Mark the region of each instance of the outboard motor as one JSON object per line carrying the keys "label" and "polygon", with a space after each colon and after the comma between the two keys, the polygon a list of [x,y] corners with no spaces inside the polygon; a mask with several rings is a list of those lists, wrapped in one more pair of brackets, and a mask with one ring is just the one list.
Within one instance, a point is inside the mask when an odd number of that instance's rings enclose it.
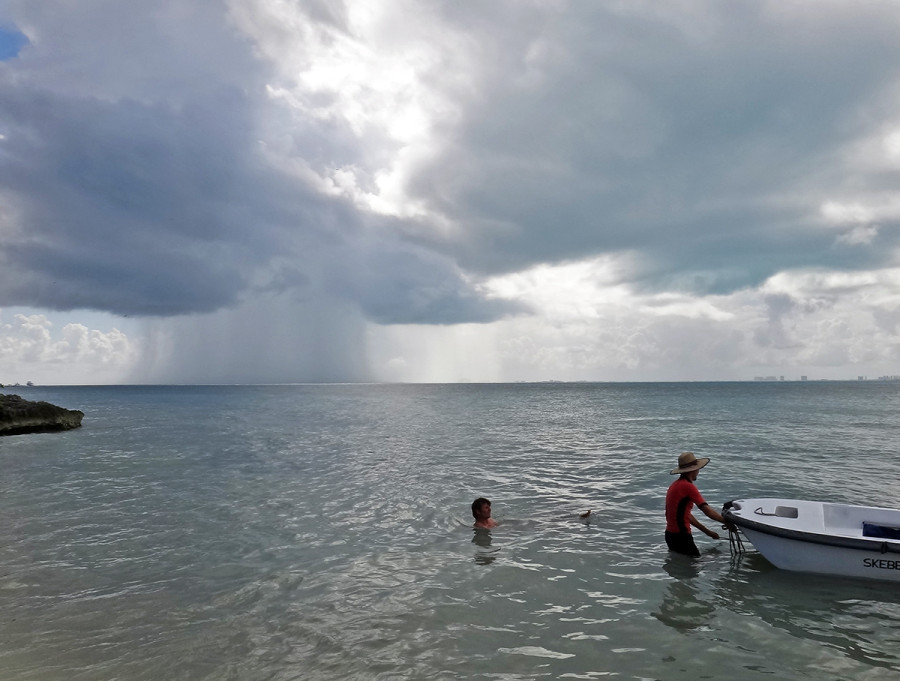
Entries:
{"label": "outboard motor", "polygon": [[724,529],[728,530],[731,555],[739,555],[744,552],[744,548],[741,536],[738,527],[729,517],[729,511],[733,508],[739,509],[740,505],[736,503],[736,500],[731,500],[724,503],[722,509],[721,514],[725,520]]}

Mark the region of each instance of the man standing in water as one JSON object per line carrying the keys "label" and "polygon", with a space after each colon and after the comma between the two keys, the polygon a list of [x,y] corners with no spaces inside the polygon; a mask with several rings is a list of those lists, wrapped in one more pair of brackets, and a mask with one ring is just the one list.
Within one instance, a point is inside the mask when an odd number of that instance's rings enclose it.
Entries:
{"label": "man standing in water", "polygon": [[700,553],[694,542],[690,525],[695,527],[713,539],[719,539],[719,534],[707,528],[696,519],[691,512],[694,503],[709,518],[722,524],[726,522],[722,515],[710,507],[703,498],[695,484],[700,469],[709,463],[709,458],[698,458],[691,452],[684,452],[678,458],[678,467],[672,470],[670,474],[679,474],[679,479],[672,483],[667,491],[665,507],[666,519],[665,539],[668,547],[671,551],[691,556],[699,556]]}

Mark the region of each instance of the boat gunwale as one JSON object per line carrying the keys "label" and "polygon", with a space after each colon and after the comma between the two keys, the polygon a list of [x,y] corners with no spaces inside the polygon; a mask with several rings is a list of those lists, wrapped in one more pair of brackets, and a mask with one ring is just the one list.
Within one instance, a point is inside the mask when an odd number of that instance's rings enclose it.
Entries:
{"label": "boat gunwale", "polygon": [[867,551],[881,554],[892,553],[900,553],[900,541],[877,538],[852,537],[784,528],[736,515],[729,509],[722,515],[728,520],[740,527],[756,531],[765,534],[786,539],[835,547]]}

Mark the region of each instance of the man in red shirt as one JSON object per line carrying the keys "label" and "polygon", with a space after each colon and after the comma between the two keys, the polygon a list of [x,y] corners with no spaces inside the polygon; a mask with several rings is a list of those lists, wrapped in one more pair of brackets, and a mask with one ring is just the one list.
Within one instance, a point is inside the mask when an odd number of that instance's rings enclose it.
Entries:
{"label": "man in red shirt", "polygon": [[691,526],[695,527],[712,538],[719,539],[719,534],[707,528],[696,519],[690,511],[695,504],[709,518],[720,523],[725,523],[723,516],[709,506],[694,483],[697,478],[700,469],[709,463],[709,458],[698,458],[691,452],[684,452],[678,458],[678,467],[672,470],[671,474],[679,474],[679,479],[672,483],[667,491],[665,508],[666,518],[666,526],[665,537],[668,548],[672,551],[692,556],[701,555],[693,540]]}

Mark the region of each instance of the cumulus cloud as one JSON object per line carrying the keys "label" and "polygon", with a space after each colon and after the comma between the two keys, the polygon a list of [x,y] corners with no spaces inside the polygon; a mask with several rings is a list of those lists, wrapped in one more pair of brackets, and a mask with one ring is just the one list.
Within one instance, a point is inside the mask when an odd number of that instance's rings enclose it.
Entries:
{"label": "cumulus cloud", "polygon": [[88,327],[79,323],[67,323],[57,332],[53,323],[44,315],[15,314],[6,322],[0,313],[0,379],[5,383],[32,381],[38,383],[93,383],[107,381],[118,382],[128,373],[141,353],[140,347],[123,332],[115,328],[106,332]]}

